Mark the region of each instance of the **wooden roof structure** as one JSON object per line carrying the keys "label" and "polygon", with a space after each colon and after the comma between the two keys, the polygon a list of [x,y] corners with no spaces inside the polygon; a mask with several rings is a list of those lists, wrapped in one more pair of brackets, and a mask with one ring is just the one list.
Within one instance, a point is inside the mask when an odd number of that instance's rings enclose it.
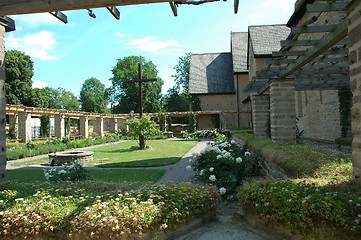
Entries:
{"label": "wooden roof structure", "polygon": [[[179,1],[165,0],[26,0],[1,0],[0,5],[0,16],[47,12],[51,13],[54,17],[58,18],[61,22],[67,23],[67,16],[60,11],[87,9],[91,15],[92,13],[91,8],[99,8],[106,7],[114,17],[119,20],[120,15],[118,10],[117,10],[116,6],[133,5],[140,4],[159,3],[168,2],[175,17],[178,15],[177,9],[180,5],[184,4],[191,5],[197,5],[210,2],[221,1],[219,0],[183,0]],[[238,11],[239,0],[234,0],[234,13],[237,13]]]}
{"label": "wooden roof structure", "polygon": [[351,0],[336,0],[332,1],[322,0],[298,0],[295,7],[295,11],[286,25],[292,29],[286,40],[281,41],[281,50],[272,53],[272,59],[266,63],[247,86],[245,91],[263,94],[269,87],[271,82],[275,79],[295,81],[295,90],[324,90],[339,89],[349,85],[348,50],[347,46],[348,22],[346,12]]}
{"label": "wooden roof structure", "polygon": [[[41,116],[54,116],[59,114],[64,115],[64,117],[74,118],[87,117],[90,119],[101,117],[105,119],[115,118],[122,119],[128,119],[132,116],[129,114],[107,114],[95,113],[76,111],[72,111],[57,109],[51,109],[43,108],[31,107],[16,105],[6,104],[6,115],[12,115],[16,114],[20,112],[28,112],[32,114],[32,116],[38,117]],[[164,115],[170,117],[179,117],[188,116],[192,114],[199,115],[208,115],[229,114],[233,114],[244,113],[246,112],[226,111],[198,111],[192,112],[176,112],[154,113],[145,113],[143,114],[152,117],[159,117],[160,115]],[[138,112],[133,116],[139,117]]]}

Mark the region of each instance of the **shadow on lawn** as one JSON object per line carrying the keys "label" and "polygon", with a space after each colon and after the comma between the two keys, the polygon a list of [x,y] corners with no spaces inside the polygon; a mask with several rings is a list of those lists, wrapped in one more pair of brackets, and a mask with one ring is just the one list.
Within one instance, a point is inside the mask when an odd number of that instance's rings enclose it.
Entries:
{"label": "shadow on lawn", "polygon": [[108,168],[127,167],[156,167],[168,165],[177,163],[181,158],[179,157],[169,157],[167,158],[159,158],[147,159],[129,162],[110,163],[95,165],[96,166],[102,168]]}

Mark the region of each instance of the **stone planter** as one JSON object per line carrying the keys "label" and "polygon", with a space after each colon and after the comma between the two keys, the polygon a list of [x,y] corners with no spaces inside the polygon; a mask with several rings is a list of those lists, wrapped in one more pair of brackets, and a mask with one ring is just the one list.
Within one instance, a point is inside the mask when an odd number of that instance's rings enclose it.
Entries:
{"label": "stone planter", "polygon": [[76,161],[84,163],[85,162],[89,162],[93,160],[93,152],[89,151],[68,151],[64,152],[54,153],[48,154],[49,158],[49,164],[52,166],[60,166],[66,163],[68,163]]}

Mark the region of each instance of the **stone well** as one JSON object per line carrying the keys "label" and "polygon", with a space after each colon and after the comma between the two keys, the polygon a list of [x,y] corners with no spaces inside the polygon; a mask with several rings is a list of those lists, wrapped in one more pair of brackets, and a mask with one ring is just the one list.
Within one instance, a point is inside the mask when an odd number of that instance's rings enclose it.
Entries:
{"label": "stone well", "polygon": [[49,162],[51,166],[58,166],[68,163],[76,161],[84,163],[84,162],[88,162],[93,160],[93,152],[89,151],[66,151],[64,152],[54,153],[48,154],[49,158]]}

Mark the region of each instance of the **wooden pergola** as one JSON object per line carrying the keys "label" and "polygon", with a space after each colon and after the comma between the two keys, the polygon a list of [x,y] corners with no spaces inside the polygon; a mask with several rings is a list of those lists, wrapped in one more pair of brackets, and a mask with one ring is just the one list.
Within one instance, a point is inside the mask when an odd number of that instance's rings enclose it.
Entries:
{"label": "wooden pergola", "polygon": [[[291,28],[291,32],[286,40],[281,41],[282,50],[272,53],[272,59],[266,63],[262,69],[256,72],[256,76],[251,80],[244,91],[261,94],[268,90],[271,82],[276,80],[283,81],[295,80],[295,90],[332,90],[350,86],[347,42],[348,28],[347,10],[352,0],[336,0],[332,1],[316,0],[298,0],[298,7],[287,24],[287,26]],[[326,18],[335,20],[325,22]],[[299,17],[303,16],[301,23]]]}

